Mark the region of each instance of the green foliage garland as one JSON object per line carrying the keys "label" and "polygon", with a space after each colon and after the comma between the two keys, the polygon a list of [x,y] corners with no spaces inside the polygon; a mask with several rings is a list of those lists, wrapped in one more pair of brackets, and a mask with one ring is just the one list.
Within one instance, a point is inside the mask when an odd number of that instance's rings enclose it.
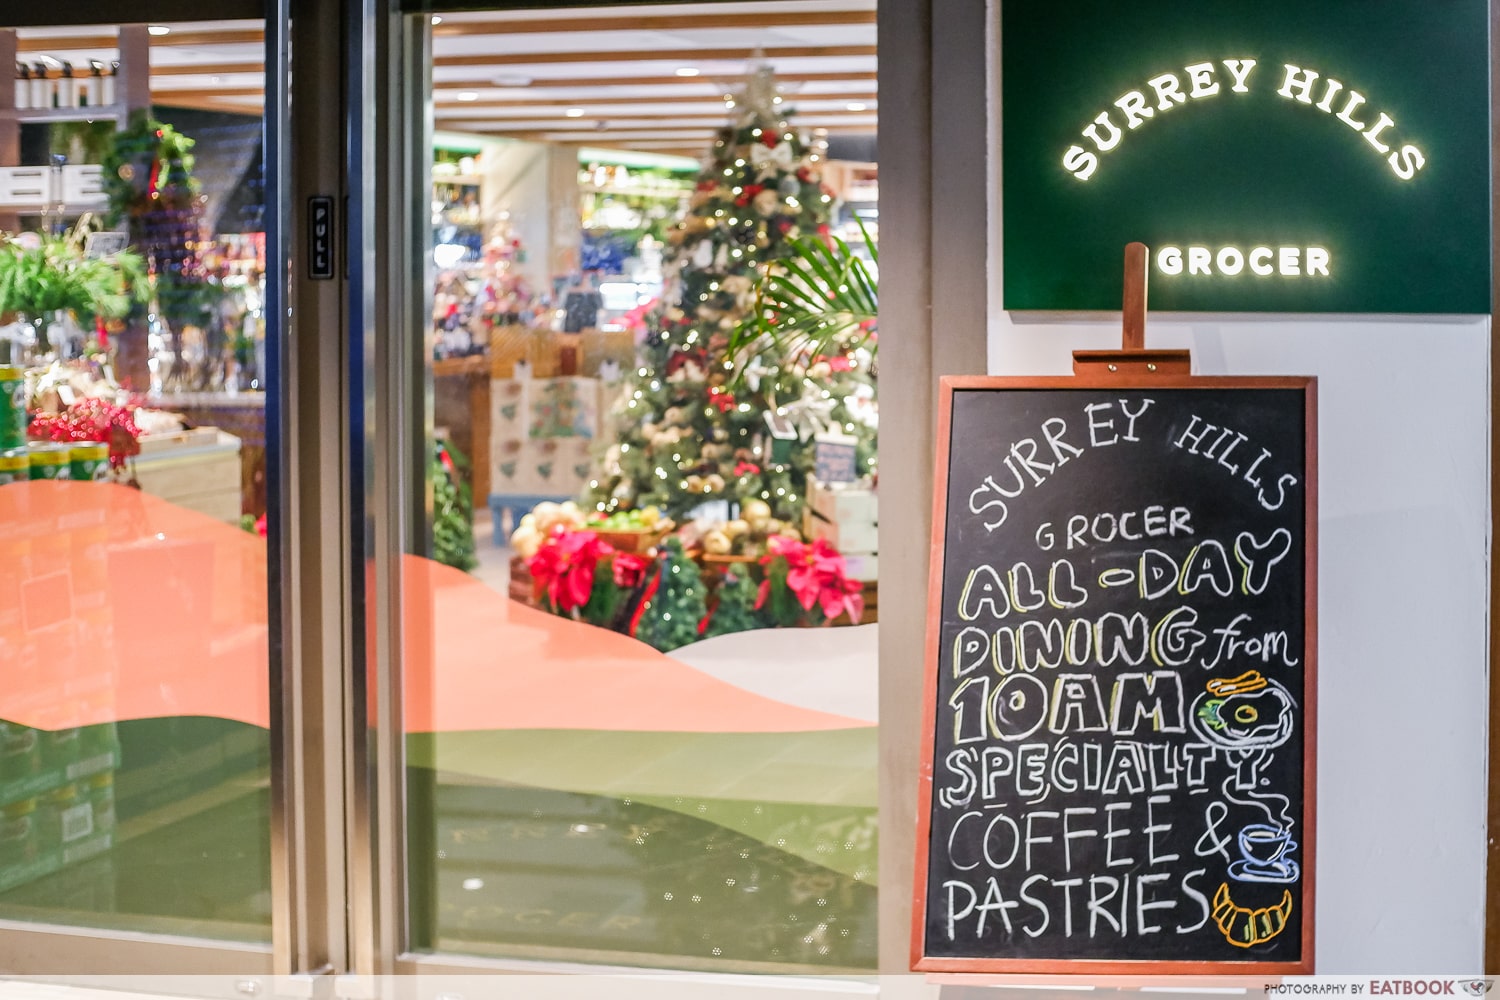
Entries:
{"label": "green foliage garland", "polygon": [[473,513],[470,492],[459,471],[468,464],[456,450],[440,442],[435,448],[431,471],[434,488],[433,543],[434,558],[437,562],[469,572],[478,567],[478,562],[472,524]]}
{"label": "green foliage garland", "polygon": [[176,334],[186,325],[205,325],[210,312],[225,294],[220,285],[205,274],[192,246],[200,239],[201,185],[193,175],[195,141],[141,110],[133,116],[127,128],[117,133],[110,149],[101,164],[101,180],[109,205],[108,221],[111,226],[128,225],[131,244],[144,255],[156,280],[155,290],[160,311]]}

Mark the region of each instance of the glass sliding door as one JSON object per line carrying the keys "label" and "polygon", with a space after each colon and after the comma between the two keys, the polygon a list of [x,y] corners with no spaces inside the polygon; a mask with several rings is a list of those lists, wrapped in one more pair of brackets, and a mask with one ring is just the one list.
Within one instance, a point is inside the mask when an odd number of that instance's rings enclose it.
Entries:
{"label": "glass sliding door", "polygon": [[[411,362],[400,404],[412,414],[397,617],[404,754],[406,924],[413,968],[434,968],[444,955],[736,972],[872,972],[877,951],[876,411],[873,325],[877,207],[874,2],[826,4],[714,3],[459,12],[425,9],[402,24],[430,87],[405,108],[412,212],[398,245],[410,287],[392,328]],[[791,275],[796,261],[840,267],[848,279],[828,313],[847,312],[836,334],[811,341],[758,325],[768,274]]]}
{"label": "glass sliding door", "polygon": [[[222,20],[48,25],[41,7],[29,24],[9,10],[0,31],[0,64],[15,76],[0,87],[0,877],[0,970],[112,972],[90,953],[113,930],[224,942],[201,960],[162,957],[162,969],[269,970],[272,915],[267,519],[279,516],[267,489],[267,398],[277,388],[270,342],[280,327],[268,314],[268,186],[264,163],[265,20],[258,16]],[[133,18],[151,16],[147,2],[131,9]]]}

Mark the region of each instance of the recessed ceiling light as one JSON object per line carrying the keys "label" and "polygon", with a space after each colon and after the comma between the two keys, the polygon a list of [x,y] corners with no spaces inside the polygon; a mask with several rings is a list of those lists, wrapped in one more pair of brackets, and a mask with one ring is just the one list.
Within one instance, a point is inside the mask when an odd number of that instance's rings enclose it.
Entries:
{"label": "recessed ceiling light", "polygon": [[851,102],[846,105],[846,110],[853,112],[865,111],[868,108],[866,104],[858,102]]}
{"label": "recessed ceiling light", "polygon": [[170,33],[170,27],[163,25],[150,25],[148,28],[148,34],[155,36],[163,36]]}
{"label": "recessed ceiling light", "polygon": [[566,117],[575,118],[582,117],[585,113],[584,109],[580,108],[569,108],[564,112]]}
{"label": "recessed ceiling light", "polygon": [[532,83],[532,78],[521,75],[503,75],[493,78],[493,82],[496,86],[507,87],[526,87]]}
{"label": "recessed ceiling light", "polygon": [[466,91],[456,94],[456,100],[462,102],[468,102],[477,101],[479,97],[478,93],[471,91]]}
{"label": "recessed ceiling light", "polygon": [[439,25],[442,21],[442,17],[438,15],[431,16],[431,25]]}
{"label": "recessed ceiling light", "polygon": [[700,75],[700,69],[693,67],[681,67],[675,70],[675,74],[679,77],[694,77]]}

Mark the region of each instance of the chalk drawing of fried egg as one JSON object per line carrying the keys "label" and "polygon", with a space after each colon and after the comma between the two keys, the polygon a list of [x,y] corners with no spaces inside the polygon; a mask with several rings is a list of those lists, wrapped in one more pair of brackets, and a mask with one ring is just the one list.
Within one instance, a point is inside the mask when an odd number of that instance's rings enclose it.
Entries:
{"label": "chalk drawing of fried egg", "polygon": [[1190,716],[1194,730],[1209,743],[1232,749],[1274,748],[1283,744],[1290,738],[1295,720],[1295,702],[1284,686],[1252,670],[1231,679],[1216,678],[1207,683],[1205,692],[1195,699]]}

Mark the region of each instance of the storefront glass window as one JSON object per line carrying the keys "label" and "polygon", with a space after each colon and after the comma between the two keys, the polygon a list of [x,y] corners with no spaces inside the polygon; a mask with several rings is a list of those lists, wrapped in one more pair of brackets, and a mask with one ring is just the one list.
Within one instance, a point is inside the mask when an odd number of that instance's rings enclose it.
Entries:
{"label": "storefront glass window", "polygon": [[257,941],[270,940],[265,429],[264,205],[261,105],[264,77],[261,21],[0,29],[0,65],[14,68],[14,84],[0,85],[0,919]]}
{"label": "storefront glass window", "polygon": [[[858,0],[790,13],[786,4],[744,3],[423,14],[413,30],[431,33],[430,215],[413,223],[430,278],[421,325],[432,374],[430,461],[431,519],[404,566],[409,898],[416,947],[490,956],[735,971],[867,971],[875,967],[877,878],[875,434],[875,4]],[[758,308],[764,277],[798,261],[812,276],[825,264],[841,276],[810,301]],[[755,318],[790,319],[801,309],[808,326],[836,317],[838,332],[809,339]]]}

